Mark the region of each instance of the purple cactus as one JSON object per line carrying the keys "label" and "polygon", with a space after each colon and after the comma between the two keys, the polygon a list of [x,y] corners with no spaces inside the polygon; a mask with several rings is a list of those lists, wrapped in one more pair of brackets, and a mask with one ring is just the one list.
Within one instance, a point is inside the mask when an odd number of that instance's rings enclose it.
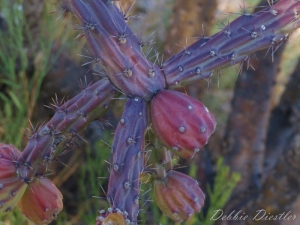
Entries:
{"label": "purple cactus", "polygon": [[257,51],[265,48],[269,48],[272,55],[280,45],[288,39],[289,35],[289,30],[299,27],[297,7],[299,9],[300,5],[299,1],[282,0],[271,7],[267,7],[261,11],[254,14],[245,14],[230,23],[218,33],[208,38],[204,37],[199,40],[179,53],[174,55],[163,64],[163,69],[166,79],[167,86],[169,87],[186,84],[192,80],[209,78],[213,74],[214,70],[234,65],[248,60],[250,54]]}
{"label": "purple cactus", "polygon": [[117,91],[110,83],[108,79],[103,79],[82,90],[82,92],[73,98],[61,105],[58,103],[54,103],[53,107],[55,111],[55,114],[50,121],[39,128],[35,133],[30,136],[28,143],[18,160],[19,164],[19,172],[21,177],[26,180],[30,180],[32,176],[38,176],[42,175],[46,172],[48,164],[56,158],[62,151],[56,148],[62,142],[67,141],[71,141],[72,137],[76,137],[81,130],[94,120],[101,117],[109,108],[112,102],[114,97],[118,95]]}
{"label": "purple cactus", "polygon": [[[102,211],[97,218],[97,224],[107,224],[107,220],[118,220],[123,219],[123,224],[137,224],[137,217],[139,213],[139,202],[140,176],[145,167],[144,157],[145,139],[144,135],[149,124],[147,112],[147,106],[149,101],[151,106],[151,117],[153,121],[153,129],[161,142],[171,149],[176,143],[188,151],[177,155],[191,158],[207,140],[215,128],[215,118],[206,109],[203,105],[186,97],[175,101],[175,96],[182,96],[175,91],[162,91],[179,85],[183,85],[196,79],[210,78],[214,70],[244,62],[248,60],[249,54],[264,48],[269,48],[271,55],[284,42],[288,39],[290,31],[299,27],[298,14],[300,7],[300,1],[292,0],[283,0],[254,14],[245,14],[230,23],[218,33],[208,38],[202,38],[181,52],[173,56],[164,63],[161,68],[148,60],[142,50],[143,44],[126,23],[126,19],[113,0],[100,0],[96,1],[80,0],[62,0],[60,6],[64,14],[71,12],[80,20],[80,33],[78,37],[85,37],[94,57],[93,62],[98,63],[103,69],[108,77],[93,84],[86,88],[78,95],[62,104],[54,103],[55,114],[51,120],[43,125],[32,134],[24,151],[14,160],[16,164],[8,165],[10,169],[15,167],[17,176],[11,174],[7,177],[0,177],[0,183],[19,190],[26,191],[24,187],[45,174],[49,164],[60,154],[65,142],[72,142],[72,138],[77,137],[79,132],[94,120],[101,117],[111,105],[113,98],[122,93],[128,98],[122,117],[116,129],[112,149],[112,166],[109,181],[107,196],[110,207],[107,211]],[[157,199],[160,208],[169,216],[176,221],[186,220],[203,206],[204,195],[194,180],[169,168],[165,170],[160,166],[160,173],[165,175],[159,176],[152,171]],[[179,192],[172,189],[169,184],[177,184],[183,181],[189,182],[197,193],[187,192],[184,204],[175,207],[172,201],[182,201],[175,196]],[[184,113],[172,113],[172,104],[176,104],[176,109],[192,110],[193,106],[201,108],[201,113],[195,113],[191,111],[192,115],[186,119],[177,117],[184,117]],[[191,138],[190,134],[194,135],[198,132],[207,132],[202,124],[207,125],[209,129],[207,135],[190,147]],[[3,189],[0,185],[0,204],[5,201],[9,193],[8,188]],[[175,93],[170,97],[166,97],[159,109],[156,100],[165,93]],[[184,193],[190,185],[181,185],[180,194]],[[165,110],[169,114],[165,114],[161,119],[157,113]],[[184,135],[186,126],[190,128],[189,135]],[[194,200],[194,204],[190,209],[185,207]],[[175,124],[178,129],[167,130]],[[194,126],[193,121],[198,121],[200,125]],[[168,198],[168,191],[172,191],[172,196]],[[166,188],[163,180],[168,180]],[[16,204],[15,200],[10,209]],[[0,212],[5,211],[2,206]]]}

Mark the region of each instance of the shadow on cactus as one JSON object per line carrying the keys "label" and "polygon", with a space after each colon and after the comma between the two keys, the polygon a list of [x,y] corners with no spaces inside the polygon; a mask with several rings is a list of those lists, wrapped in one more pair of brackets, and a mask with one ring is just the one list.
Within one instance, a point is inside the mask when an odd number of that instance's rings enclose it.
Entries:
{"label": "shadow on cactus", "polygon": [[[57,188],[45,176],[50,164],[55,161],[66,146],[72,146],[81,131],[94,120],[103,116],[112,105],[114,100],[123,94],[127,100],[122,116],[117,126],[111,148],[112,157],[108,188],[106,198],[110,205],[108,209],[100,210],[95,224],[137,224],[140,211],[140,187],[143,182],[152,183],[157,204],[164,214],[176,222],[182,222],[188,220],[203,207],[205,195],[193,178],[174,170],[172,163],[173,157],[192,158],[204,146],[215,129],[217,120],[202,103],[182,93],[171,89],[184,85],[194,80],[210,78],[215,70],[241,63],[248,63],[250,53],[267,47],[272,55],[282,43],[288,40],[289,32],[299,27],[298,12],[300,5],[299,1],[282,0],[254,14],[244,14],[230,23],[218,33],[210,37],[204,37],[160,65],[155,64],[148,60],[142,49],[144,44],[133,32],[126,23],[128,19],[112,0],[87,1],[81,0],[62,0],[59,5],[64,15],[71,13],[80,21],[78,38],[85,37],[94,58],[93,63],[100,65],[105,73],[105,78],[86,87],[80,94],[65,102],[53,104],[55,114],[51,120],[45,123],[30,136],[27,146],[21,153],[12,146],[1,144],[0,211],[6,213],[18,204],[23,214],[37,224],[47,224],[53,220],[62,209],[62,196]],[[140,178],[146,174],[149,176],[146,181]],[[145,146],[149,146],[150,150],[145,151]]]}

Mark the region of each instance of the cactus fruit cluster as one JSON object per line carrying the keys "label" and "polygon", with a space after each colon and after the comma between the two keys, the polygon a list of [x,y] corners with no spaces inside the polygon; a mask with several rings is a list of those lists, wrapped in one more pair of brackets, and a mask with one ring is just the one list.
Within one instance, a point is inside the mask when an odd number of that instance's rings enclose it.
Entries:
{"label": "cactus fruit cluster", "polygon": [[[174,170],[171,164],[173,155],[189,159],[193,157],[207,142],[216,127],[216,121],[214,117],[202,103],[182,93],[171,89],[177,86],[187,84],[193,80],[209,78],[215,70],[247,61],[251,53],[267,47],[272,55],[280,45],[287,40],[291,31],[299,27],[300,0],[281,0],[255,14],[243,14],[223,28],[220,32],[210,37],[204,37],[158,66],[147,59],[143,51],[144,44],[127,25],[128,18],[116,5],[114,0],[61,0],[59,5],[64,14],[72,13],[80,22],[78,39],[84,36],[94,57],[93,63],[99,64],[107,76],[82,90],[80,94],[65,102],[52,104],[55,114],[51,120],[40,127],[30,136],[27,146],[22,152],[10,145],[0,144],[0,212],[5,213],[18,206],[24,215],[37,224],[49,224],[63,208],[61,194],[52,182],[45,177],[48,167],[68,145],[72,145],[74,139],[80,136],[79,132],[94,120],[101,117],[110,107],[117,96],[123,94],[127,99],[123,114],[115,131],[113,144],[111,148],[112,158],[107,197],[110,208],[99,211],[100,215],[96,217],[96,224],[137,224],[140,207],[139,194],[141,182],[141,174],[149,173],[151,175],[157,204],[165,215],[178,222],[187,220],[194,214],[200,211],[204,203],[205,196],[194,179]],[[145,134],[152,131],[162,145],[155,150],[156,157],[152,157],[154,169],[147,169],[145,157]]]}
{"label": "cactus fruit cluster", "polygon": [[19,157],[21,157],[21,152],[11,145],[0,144],[0,166],[1,170],[0,177],[0,212],[9,212],[16,206],[19,208],[23,215],[36,224],[49,224],[52,220],[56,218],[58,214],[63,208],[62,198],[63,198],[61,193],[51,181],[43,176],[36,176],[30,179],[20,176]]}

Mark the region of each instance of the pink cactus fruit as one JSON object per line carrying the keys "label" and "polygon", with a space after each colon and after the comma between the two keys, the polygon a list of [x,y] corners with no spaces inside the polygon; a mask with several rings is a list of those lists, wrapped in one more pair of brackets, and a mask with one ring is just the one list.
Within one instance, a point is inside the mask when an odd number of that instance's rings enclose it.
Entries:
{"label": "pink cactus fruit", "polygon": [[18,164],[17,160],[21,154],[20,151],[13,146],[0,143],[0,214],[6,213],[11,211],[15,206],[23,195],[28,185],[22,178],[18,177]]}
{"label": "pink cactus fruit", "polygon": [[192,158],[196,152],[198,152],[207,142],[209,138],[214,131],[216,126],[216,122],[214,117],[202,103],[189,96],[177,91],[171,90],[161,90],[151,101],[150,106],[151,118],[154,132],[158,138],[163,144],[172,149],[174,153],[184,158]]}
{"label": "pink cactus fruit", "polygon": [[9,178],[17,176],[17,160],[21,154],[20,151],[13,146],[0,143],[0,179]]}
{"label": "pink cactus fruit", "polygon": [[194,179],[182,173],[173,170],[168,173],[164,178],[160,179],[155,179],[153,185],[156,202],[163,213],[174,221],[179,222],[185,221],[190,219],[192,215],[200,211],[204,204],[205,195],[204,194]]}
{"label": "pink cactus fruit", "polygon": [[34,179],[30,184],[20,201],[18,206],[23,215],[27,217],[31,221],[38,225],[44,225],[48,224],[52,221],[57,218],[58,213],[63,209],[63,204],[62,199],[63,197],[61,193],[53,183],[48,179],[44,177],[40,177]]}

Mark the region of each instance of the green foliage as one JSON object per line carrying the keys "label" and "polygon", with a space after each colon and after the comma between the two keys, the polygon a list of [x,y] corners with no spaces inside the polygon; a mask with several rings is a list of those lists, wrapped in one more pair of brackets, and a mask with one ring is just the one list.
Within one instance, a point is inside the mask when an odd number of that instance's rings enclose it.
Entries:
{"label": "green foliage", "polygon": [[[24,17],[23,0],[14,1],[13,3],[9,0],[0,0],[1,10],[6,25],[4,29],[0,31],[0,87],[1,91],[0,96],[0,142],[9,143],[21,148],[21,142],[23,135],[22,131],[28,125],[28,121],[31,119],[43,79],[51,66],[50,57],[50,52],[53,44],[54,24],[52,19],[45,16],[41,22],[41,33],[38,40],[33,40],[33,34],[29,28]],[[35,46],[39,49],[35,52],[27,52]],[[30,66],[34,66],[34,70],[33,75],[30,71]]]}
{"label": "green foliage", "polygon": [[[7,31],[0,31],[0,44],[1,48],[0,55],[0,86],[5,87],[5,92],[0,92],[0,103],[2,110],[0,112],[0,122],[2,131],[1,140],[4,142],[19,145],[22,135],[20,131],[20,127],[26,127],[27,107],[22,106],[23,98],[19,98],[20,92],[24,91],[21,81],[26,80],[25,73],[28,63],[25,50],[23,52],[23,34],[24,20],[21,2],[18,2],[10,5],[10,1],[4,0],[1,1],[2,11],[7,24]],[[26,92],[21,95],[28,95]],[[15,71],[17,67],[19,71]]]}
{"label": "green foliage", "polygon": [[[10,213],[9,214],[0,216],[0,221],[5,221],[5,224],[12,225],[16,224],[25,225],[34,225],[28,221],[21,213],[19,210],[15,209]],[[0,223],[0,225],[1,225],[1,222]]]}
{"label": "green foliage", "polygon": [[[207,195],[210,200],[209,202],[210,204],[207,213],[204,215],[203,213],[201,214],[199,219],[201,222],[201,224],[208,225],[212,225],[215,221],[210,219],[213,215],[215,210],[222,209],[225,205],[229,199],[234,189],[241,178],[240,174],[235,172],[231,173],[229,167],[223,164],[223,158],[219,158],[217,162],[216,174],[213,187],[207,187]],[[200,224],[196,222],[192,224]]]}
{"label": "green foliage", "polygon": [[[108,179],[109,173],[108,169],[110,165],[109,165],[104,161],[110,158],[110,148],[106,145],[111,145],[113,140],[112,135],[106,131],[103,139],[107,142],[105,143],[101,141],[96,142],[92,152],[92,148],[87,148],[86,157],[83,161],[80,167],[79,172],[79,180],[78,178],[79,186],[79,192],[78,192],[80,204],[80,210],[77,215],[82,218],[79,220],[88,224],[94,224],[96,219],[97,211],[100,209],[107,209],[109,206],[106,200],[105,195],[101,190],[101,186],[103,186]],[[102,198],[93,197],[91,196],[102,196]]]}

